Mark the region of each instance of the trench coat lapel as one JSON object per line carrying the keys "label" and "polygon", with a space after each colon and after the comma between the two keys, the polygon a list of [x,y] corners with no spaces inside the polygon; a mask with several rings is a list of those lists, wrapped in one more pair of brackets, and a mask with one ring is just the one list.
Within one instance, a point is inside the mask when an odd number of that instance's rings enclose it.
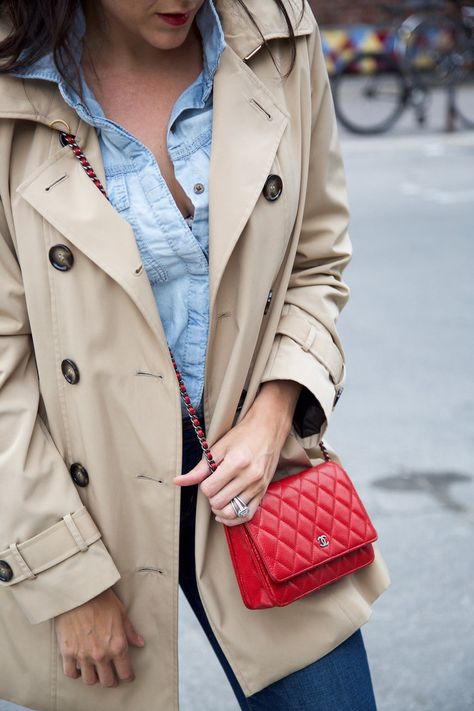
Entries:
{"label": "trench coat lapel", "polygon": [[[28,202],[55,228],[113,279],[120,284],[134,302],[164,347],[166,342],[150,284],[143,272],[140,255],[131,226],[120,215],[89,178],[69,147],[60,148],[28,179],[17,188],[17,192]],[[97,137],[94,130],[82,125],[77,137],[78,143],[103,183],[104,178],[103,165]]]}
{"label": "trench coat lapel", "polygon": [[213,134],[209,180],[209,216],[210,292],[212,305],[227,262],[260,195],[288,121],[288,113],[278,105],[268,90],[232,49],[229,45],[222,54],[214,82]]}

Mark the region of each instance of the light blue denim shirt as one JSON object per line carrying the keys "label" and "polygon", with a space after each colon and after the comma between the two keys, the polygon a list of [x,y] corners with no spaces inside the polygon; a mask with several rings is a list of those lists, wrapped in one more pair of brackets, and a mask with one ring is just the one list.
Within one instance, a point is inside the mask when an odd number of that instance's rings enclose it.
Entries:
{"label": "light blue denim shirt", "polygon": [[[226,45],[220,20],[211,0],[206,0],[195,17],[203,42],[203,69],[195,81],[184,90],[173,107],[167,130],[167,144],[177,179],[194,204],[194,218],[186,221],[178,208],[162,176],[154,155],[144,144],[120,125],[107,118],[81,73],[85,101],[81,102],[78,94],[69,88],[59,74],[51,52],[26,69],[15,72],[17,76],[55,81],[64,99],[84,121],[96,128],[104,163],[107,193],[112,204],[129,223],[133,229],[142,260],[151,284],[168,343],[172,350],[194,406],[201,408],[209,321],[208,256],[208,179],[212,126],[212,92],[214,75],[221,55]],[[78,62],[82,52],[82,39],[87,25],[79,2],[71,36],[71,47]]]}

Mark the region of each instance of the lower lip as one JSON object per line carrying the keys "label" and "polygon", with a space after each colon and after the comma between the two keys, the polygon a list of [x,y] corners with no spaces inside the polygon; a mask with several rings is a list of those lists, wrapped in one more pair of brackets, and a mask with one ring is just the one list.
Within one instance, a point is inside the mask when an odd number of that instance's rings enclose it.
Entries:
{"label": "lower lip", "polygon": [[188,21],[191,13],[181,14],[167,14],[157,13],[160,18],[165,22],[170,25],[175,26],[180,26],[185,25]]}

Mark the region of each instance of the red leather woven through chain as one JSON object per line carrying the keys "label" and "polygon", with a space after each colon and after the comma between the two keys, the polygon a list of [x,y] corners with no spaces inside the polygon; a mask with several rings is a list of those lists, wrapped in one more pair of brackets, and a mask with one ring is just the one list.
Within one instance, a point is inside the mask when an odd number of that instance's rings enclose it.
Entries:
{"label": "red leather woven through chain", "polygon": [[[205,435],[188,394],[183,380],[171,350],[168,346],[174,370],[176,375],[181,396],[185,405],[187,412],[199,441],[201,448],[204,453],[209,469],[211,473],[217,469],[217,465],[210,450],[209,446],[206,440]],[[86,157],[78,145],[73,134],[60,131],[60,138],[63,145],[69,145],[73,153],[80,163],[88,176],[105,197],[109,199],[105,189]]]}
{"label": "red leather woven through chain", "polygon": [[182,377],[170,348],[169,348],[172,362],[178,382],[182,398],[185,404],[186,409],[196,434],[199,440],[202,451],[203,451],[211,473],[217,469],[217,465],[209,448],[209,446],[205,438],[205,434],[193,407],[182,378]]}
{"label": "red leather woven through chain", "polygon": [[64,142],[70,146],[74,154],[83,167],[86,173],[91,179],[104,196],[108,198],[106,191],[84,154],[79,147],[73,135],[65,132],[60,132]]}

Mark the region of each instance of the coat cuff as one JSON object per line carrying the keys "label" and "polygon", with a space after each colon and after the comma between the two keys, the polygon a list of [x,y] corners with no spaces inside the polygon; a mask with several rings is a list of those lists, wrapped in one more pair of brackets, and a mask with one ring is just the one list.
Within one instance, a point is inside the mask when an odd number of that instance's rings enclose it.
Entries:
{"label": "coat cuff", "polygon": [[296,406],[293,421],[294,435],[299,443],[306,449],[316,446],[326,430],[334,407],[342,391],[342,383],[344,376],[344,366],[340,377],[335,384],[328,370],[313,354],[310,350],[306,350],[297,342],[287,335],[277,334],[274,341],[271,352],[260,382],[275,380],[291,380],[300,383],[303,388]]}
{"label": "coat cuff", "polygon": [[86,509],[82,508],[72,514],[67,514],[53,525],[31,538],[20,543],[11,543],[8,548],[0,552],[3,573],[8,572],[9,579],[0,582],[0,588],[8,588],[30,623],[37,624],[83,604],[116,583],[121,576],[103,542],[100,533]]}

